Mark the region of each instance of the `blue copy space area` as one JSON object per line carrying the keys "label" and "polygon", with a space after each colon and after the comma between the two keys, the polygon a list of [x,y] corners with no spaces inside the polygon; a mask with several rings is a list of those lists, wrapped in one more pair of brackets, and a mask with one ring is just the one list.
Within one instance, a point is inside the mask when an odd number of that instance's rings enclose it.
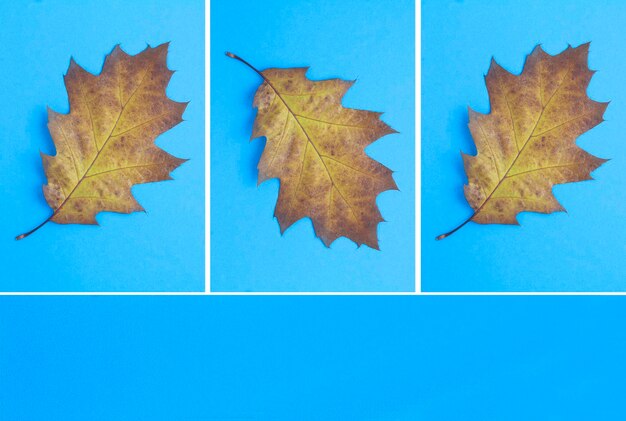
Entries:
{"label": "blue copy space area", "polygon": [[[213,1],[211,7],[211,286],[213,291],[412,291],[414,287],[414,172],[414,4],[411,0],[385,1],[272,0],[268,1]],[[382,138],[366,149],[369,156],[395,171],[394,178],[401,192],[389,191],[378,196],[377,203],[386,222],[379,225],[378,234],[381,252],[364,246],[358,249],[352,241],[342,237],[328,249],[316,238],[309,218],[298,221],[281,236],[277,220],[273,217],[279,186],[278,179],[269,180],[257,187],[257,164],[265,143],[264,137],[248,143],[256,113],[252,106],[254,93],[263,80],[245,65],[224,56],[227,50],[239,55],[261,70],[271,67],[310,67],[308,77],[314,80],[333,78],[359,79],[342,100],[345,107],[385,112],[382,119],[399,132]]]}
{"label": "blue copy space area", "polygon": [[3,297],[0,302],[0,417],[4,421],[41,420],[57,421],[108,420],[219,420],[294,421],[345,420],[434,421],[622,420],[625,409],[623,397],[626,307],[620,297],[152,297]]}
{"label": "blue copy space area", "polygon": [[[115,1],[21,1],[0,3],[0,14],[3,25],[0,47],[0,89],[3,98],[0,116],[0,252],[2,264],[0,291],[200,291],[204,285],[204,1]],[[175,180],[134,186],[132,192],[147,212],[128,215],[101,213],[97,218],[101,226],[61,225],[50,223],[26,239],[16,242],[14,237],[33,228],[52,214],[42,194],[42,185],[46,183],[39,151],[54,155],[54,146],[47,128],[46,106],[63,113],[70,111],[63,79],[72,55],[80,66],[93,73],[100,73],[105,56],[119,43],[128,54],[137,54],[149,44],[153,46],[170,41],[168,64],[175,72],[166,93],[175,101],[190,101],[184,116],[185,121],[157,138],[157,145],[175,156],[191,159],[171,174]]]}
{"label": "blue copy space area", "polygon": [[[626,85],[623,81],[626,68],[626,44],[622,33],[614,28],[622,28],[626,22],[626,8],[622,2],[600,1],[592,3],[565,1],[465,1],[423,1],[422,17],[422,287],[427,291],[626,291],[626,151],[624,137],[626,130]],[[466,182],[460,151],[475,155],[475,148],[468,127],[467,106],[483,113],[489,112],[489,100],[483,77],[487,71],[492,57],[508,71],[520,74],[526,56],[540,43],[545,51],[552,55],[562,52],[569,44],[577,46],[590,40],[589,67],[598,71],[591,80],[587,93],[592,100],[611,102],[605,114],[606,121],[578,138],[577,144],[595,156],[612,159],[592,174],[595,180],[556,186],[553,190],[555,196],[568,212],[551,214],[523,213],[517,217],[522,226],[469,224],[447,239],[437,242],[434,238],[458,225],[472,214],[463,194],[463,186]]]}

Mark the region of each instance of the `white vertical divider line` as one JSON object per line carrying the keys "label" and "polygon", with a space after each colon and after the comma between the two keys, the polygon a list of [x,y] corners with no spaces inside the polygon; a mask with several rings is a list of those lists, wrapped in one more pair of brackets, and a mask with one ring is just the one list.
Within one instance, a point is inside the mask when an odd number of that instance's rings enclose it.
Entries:
{"label": "white vertical divider line", "polygon": [[205,49],[205,140],[204,138],[205,146],[205,228],[205,294],[211,294],[210,272],[211,248],[210,234],[211,220],[210,216],[211,212],[210,204],[211,198],[211,192],[210,175],[211,171],[210,150],[211,143],[210,136],[210,82],[210,54],[211,50],[210,45],[210,0],[205,0]]}
{"label": "white vertical divider line", "polygon": [[418,295],[422,293],[421,282],[421,0],[415,0],[415,100],[415,198],[415,291]]}

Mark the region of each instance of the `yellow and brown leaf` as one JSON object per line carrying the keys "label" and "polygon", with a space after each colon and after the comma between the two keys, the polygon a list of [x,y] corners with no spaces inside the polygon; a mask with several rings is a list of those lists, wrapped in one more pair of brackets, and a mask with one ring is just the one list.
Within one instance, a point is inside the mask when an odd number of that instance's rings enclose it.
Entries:
{"label": "yellow and brown leaf", "polygon": [[606,161],[590,154],[576,145],[576,138],[603,121],[603,114],[608,104],[591,100],[585,93],[593,73],[587,66],[589,43],[575,48],[570,47],[556,56],[547,55],[539,46],[528,56],[522,74],[514,75],[506,71],[493,60],[485,78],[490,100],[491,113],[481,114],[469,109],[469,127],[477,149],[476,156],[462,154],[468,182],[464,189],[466,198],[475,213],[458,228],[437,238],[445,238],[470,221],[481,223],[517,224],[517,214],[524,211],[550,213],[564,210],[552,193],[553,185],[591,179],[590,173]]}
{"label": "yellow and brown leaf", "polygon": [[328,246],[340,236],[348,237],[359,245],[365,244],[378,250],[377,226],[383,219],[376,204],[376,196],[384,191],[397,188],[390,170],[367,155],[363,149],[382,136],[396,132],[379,119],[382,113],[345,108],[341,104],[342,98],[353,82],[336,79],[312,81],[306,77],[307,68],[273,69],[258,72],[264,79],[254,98],[254,105],[258,110],[251,138],[266,136],[267,142],[258,166],[260,183],[271,178],[280,178],[280,190],[275,212],[282,232],[298,220],[307,217],[311,218],[317,236]]}
{"label": "yellow and brown leaf", "polygon": [[166,65],[168,43],[154,48],[149,47],[135,56],[127,55],[118,45],[106,58],[101,75],[90,74],[71,60],[65,81],[70,104],[70,114],[60,114],[48,109],[48,127],[57,151],[56,156],[42,155],[43,163],[48,182],[44,187],[44,195],[53,212],[48,221],[62,223],[97,224],[95,217],[101,211],[127,213],[144,210],[132,195],[131,187],[137,184],[171,179],[169,173],[186,160],[173,156],[156,146],[154,142],[157,136],[180,123],[187,104],[173,101],[166,97],[166,88],[173,73]]}

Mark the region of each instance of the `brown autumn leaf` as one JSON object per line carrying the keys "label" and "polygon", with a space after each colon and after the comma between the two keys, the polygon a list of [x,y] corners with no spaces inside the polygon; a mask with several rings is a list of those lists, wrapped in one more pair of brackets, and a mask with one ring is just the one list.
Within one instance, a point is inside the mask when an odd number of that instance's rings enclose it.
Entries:
{"label": "brown autumn leaf", "polygon": [[135,56],[128,55],[118,46],[106,57],[102,73],[96,76],[84,70],[72,60],[64,78],[70,104],[70,114],[60,114],[48,109],[48,127],[57,151],[55,156],[41,154],[48,182],[44,187],[44,195],[53,212],[51,216],[36,228],[17,237],[18,241],[31,234],[49,221],[64,224],[98,224],[94,216],[103,211],[126,213],[144,210],[131,193],[132,185],[171,179],[169,173],[187,160],[172,156],[154,144],[156,137],[180,123],[187,104],[173,101],[166,97],[166,88],[173,73],[166,65],[168,43],[154,48],[149,47]]}
{"label": "brown autumn leaf", "polygon": [[444,239],[471,221],[478,223],[518,224],[517,214],[524,211],[550,213],[565,210],[551,193],[553,185],[592,179],[590,173],[607,161],[589,154],[575,144],[577,137],[602,122],[607,103],[592,101],[585,93],[593,73],[587,66],[589,43],[574,48],[570,47],[558,55],[551,56],[537,46],[527,58],[521,75],[513,75],[502,68],[493,60],[485,78],[490,100],[491,113],[484,115],[469,109],[469,127],[477,149],[476,156],[462,154],[468,179],[464,195],[475,212],[470,218],[453,230],[436,238]]}
{"label": "brown autumn leaf", "polygon": [[376,204],[376,196],[386,190],[397,189],[391,170],[366,155],[364,148],[383,136],[396,132],[379,118],[382,113],[345,108],[340,104],[344,95],[354,82],[335,79],[312,81],[305,76],[308,68],[268,69],[261,72],[236,55],[227,53],[229,57],[239,60],[257,72],[264,80],[256,93],[253,105],[258,108],[252,138],[266,136],[267,142],[258,166],[260,183],[271,178],[280,178],[280,190],[275,212],[282,233],[295,222],[307,216],[311,219],[317,236],[328,246],[338,237],[346,236],[359,245],[364,244],[378,250],[377,226],[383,219]]}

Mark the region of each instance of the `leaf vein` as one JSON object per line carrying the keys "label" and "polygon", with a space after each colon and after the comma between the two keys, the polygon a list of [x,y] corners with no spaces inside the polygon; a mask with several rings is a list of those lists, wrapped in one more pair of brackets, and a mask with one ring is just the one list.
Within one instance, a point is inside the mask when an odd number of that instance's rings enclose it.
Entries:
{"label": "leaf vein", "polygon": [[577,164],[575,163],[568,163],[570,164],[566,164],[535,168],[513,174],[508,175],[504,178],[510,178],[525,174],[539,171],[544,170],[560,168],[564,168],[573,166],[577,166]]}
{"label": "leaf vein", "polygon": [[335,126],[346,127],[365,129],[374,129],[377,127],[373,126],[365,126],[353,125],[338,123],[333,122],[314,118],[305,116],[300,114],[294,114],[296,118],[299,117],[309,120],[321,123]]}

